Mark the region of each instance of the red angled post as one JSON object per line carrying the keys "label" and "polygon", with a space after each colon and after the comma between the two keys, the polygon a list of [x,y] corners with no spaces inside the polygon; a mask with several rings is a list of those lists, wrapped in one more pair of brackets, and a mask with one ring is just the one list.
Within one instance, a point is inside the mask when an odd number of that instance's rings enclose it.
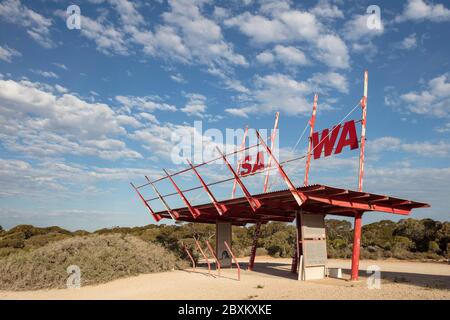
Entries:
{"label": "red angled post", "polygon": [[[245,147],[246,138],[248,133],[248,126],[246,126],[245,129],[243,139],[240,148],[240,152],[242,152],[242,153],[237,165],[237,173],[239,174],[241,167],[242,162],[244,158],[244,153],[243,151]],[[232,199],[234,199],[236,190],[237,182],[236,178],[233,183],[232,195]]]}
{"label": "red angled post", "polygon": [[155,213],[148,203],[144,198],[137,188],[135,187],[133,183],[130,182],[131,185],[134,189],[138,195],[139,197],[147,208],[152,216],[155,220],[157,222],[159,222],[162,218],[161,216]]}
{"label": "red angled post", "polygon": [[255,227],[255,231],[253,240],[250,258],[248,268],[249,271],[253,271],[255,260],[257,247],[258,239],[260,234],[261,222],[258,222]]}
{"label": "red angled post", "polygon": [[235,179],[240,186],[243,192],[245,197],[249,203],[253,211],[255,211],[261,207],[261,204],[259,200],[252,197],[243,183],[230,164],[226,158],[226,156],[222,153],[218,147],[216,147],[216,149],[222,157],[222,158],[227,166],[234,176]]}
{"label": "red angled post", "polygon": [[[368,72],[369,71],[365,70],[364,75],[364,94],[361,100],[360,104],[362,108],[362,119],[361,123],[362,127],[361,134],[361,144],[359,162],[359,168],[358,191],[362,193],[364,170],[364,157],[366,134],[366,123],[367,107],[368,85]],[[356,212],[354,220],[354,237],[353,244],[352,261],[351,280],[356,281],[358,280],[361,237],[362,213]]]}
{"label": "red angled post", "polygon": [[207,257],[201,247],[199,242],[195,237],[194,239],[196,244],[199,250],[207,263],[208,269],[208,273],[212,272],[211,271],[210,263]]}
{"label": "red angled post", "polygon": [[304,187],[308,185],[308,179],[310,166],[312,149],[312,138],[315,124],[317,107],[318,98],[318,94],[316,93],[314,97],[313,108],[312,114],[311,118],[309,122],[310,126],[310,131],[308,147],[307,157],[305,169],[304,183]]}
{"label": "red angled post", "polygon": [[171,209],[160,193],[154,184],[146,175],[145,177],[149,183],[152,187],[157,196],[163,204],[169,214],[173,220],[177,220],[179,216],[176,212]]}
{"label": "red angled post", "polygon": [[[276,112],[274,128],[271,135],[271,144],[270,148],[272,153],[275,147],[275,143],[276,131],[278,127],[279,113],[280,112]],[[269,178],[270,170],[267,170],[265,178],[263,192],[266,193],[267,191]],[[271,166],[272,159],[270,156],[268,160],[267,168],[270,168]]]}
{"label": "red angled post", "polygon": [[191,260],[192,262],[194,272],[196,268],[196,266],[195,261],[192,256],[188,249],[187,248],[183,243],[182,245],[185,251]]}
{"label": "red angled post", "polygon": [[230,254],[232,258],[236,265],[238,273],[238,281],[240,281],[240,266],[236,258],[231,250],[231,249],[226,241],[224,241],[224,244],[226,248]]}
{"label": "red angled post", "polygon": [[218,275],[220,276],[221,265],[219,260],[212,247],[208,241],[209,240],[205,240],[206,244],[209,251],[214,258],[216,262],[216,267],[218,271]]}
{"label": "red angled post", "polygon": [[192,206],[187,199],[181,190],[170,175],[164,168],[163,170],[169,179],[185,204],[188,208],[193,218],[197,218],[200,214],[200,211],[197,209],[192,207]]}
{"label": "red angled post", "polygon": [[228,210],[226,206],[222,204],[219,204],[207,185],[202,178],[196,169],[188,159],[186,159],[188,163],[200,181],[203,187],[207,193],[214,205],[220,216],[221,215],[222,215]]}
{"label": "red angled post", "polygon": [[292,183],[287,175],[276,158],[273,155],[271,151],[266,144],[259,133],[256,129],[256,134],[259,140],[266,150],[269,155],[270,156],[277,167],[280,174],[284,180],[297,203],[300,207],[303,203],[303,202],[307,200],[306,196],[302,193],[298,191]]}

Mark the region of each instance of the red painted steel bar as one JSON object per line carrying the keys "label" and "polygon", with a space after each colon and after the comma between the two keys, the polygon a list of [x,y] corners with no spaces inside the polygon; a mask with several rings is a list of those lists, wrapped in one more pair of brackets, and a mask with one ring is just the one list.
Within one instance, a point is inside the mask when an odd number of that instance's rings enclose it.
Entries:
{"label": "red painted steel bar", "polygon": [[261,205],[260,201],[252,197],[243,183],[230,164],[226,158],[226,156],[222,153],[218,147],[216,147],[217,151],[222,155],[222,158],[227,166],[234,176],[237,182],[240,186],[243,192],[245,197],[249,203],[253,211],[255,211],[261,207]]}
{"label": "red painted steel bar", "polygon": [[150,182],[149,178],[146,175],[145,177],[149,182],[157,196],[163,204],[170,216],[173,220],[179,219],[178,218],[178,214],[170,208],[166,201],[164,199],[159,192],[154,183]]}
{"label": "red painted steel bar", "polygon": [[232,258],[236,265],[238,273],[238,281],[240,281],[240,266],[236,258],[231,250],[231,249],[226,241],[224,241],[224,244],[226,248],[230,254]]}
{"label": "red painted steel bar", "polygon": [[200,211],[196,208],[192,207],[192,206],[179,188],[175,182],[169,174],[164,168],[163,170],[169,179],[185,204],[188,208],[193,218],[197,218],[200,214]]}
{"label": "red painted steel bar", "polygon": [[254,267],[256,254],[258,239],[260,234],[261,222],[258,222],[256,225],[255,230],[250,257],[249,261],[248,270],[252,272]]}
{"label": "red painted steel bar", "polygon": [[147,208],[152,216],[156,222],[158,222],[163,218],[158,214],[156,214],[147,202],[142,195],[134,185],[134,184],[130,182],[131,185],[135,190],[139,197]]}
{"label": "red painted steel bar", "polygon": [[[364,171],[364,157],[366,134],[366,121],[367,107],[368,85],[368,72],[369,71],[365,70],[364,75],[364,93],[363,97],[360,102],[362,109],[362,119],[361,126],[362,124],[360,153],[359,166],[358,192],[362,192]],[[359,266],[360,249],[361,235],[362,213],[355,213],[354,224],[354,236],[352,258],[351,280],[356,281],[358,280]]]}
{"label": "red painted steel bar", "polygon": [[[279,112],[276,112],[274,127],[274,128],[271,135],[271,146],[270,148],[272,153],[275,147],[275,140],[277,128],[278,128]],[[264,184],[263,193],[265,193],[267,192],[269,177],[270,171],[266,171],[266,174]],[[267,167],[271,167],[272,158],[270,156],[269,158]]]}
{"label": "red painted steel bar", "polygon": [[219,204],[214,196],[202,178],[198,172],[192,164],[188,159],[186,159],[193,171],[200,181],[203,187],[207,193],[215,207],[219,214],[219,215],[223,215],[228,210],[226,206],[222,204]]}
{"label": "red painted steel bar", "polygon": [[216,263],[216,267],[218,271],[218,275],[220,276],[221,269],[221,265],[219,260],[216,254],[213,249],[208,240],[205,240],[206,244],[209,251],[214,258]]}
{"label": "red painted steel bar", "polygon": [[310,126],[310,130],[308,146],[307,157],[305,169],[304,182],[304,186],[308,186],[308,180],[310,165],[312,150],[312,138],[315,124],[317,107],[318,98],[318,94],[316,93],[314,97],[313,108],[312,114],[311,118],[309,122]]}
{"label": "red painted steel bar", "polygon": [[280,174],[284,180],[295,199],[298,205],[300,206],[304,203],[303,202],[307,200],[306,196],[295,188],[295,187],[281,166],[278,161],[274,156],[269,148],[260,135],[258,131],[259,130],[256,130],[256,134],[261,143],[264,147],[269,155],[273,160],[273,161],[277,167]]}
{"label": "red painted steel bar", "polygon": [[[238,162],[236,171],[239,175],[240,170],[245,154],[243,151],[245,147],[246,138],[248,133],[248,126],[246,126],[245,129],[243,139],[240,148],[241,156]],[[234,178],[232,193],[231,198],[234,199],[236,190],[237,182],[236,178],[235,180]]]}
{"label": "red painted steel bar", "polygon": [[212,272],[211,271],[210,263],[206,255],[202,249],[199,242],[195,237],[194,239],[196,244],[198,248],[205,260],[207,264],[208,268],[208,273]]}
{"label": "red painted steel bar", "polygon": [[[246,147],[242,150],[236,150],[232,152],[225,154],[225,156],[230,156],[234,154],[256,148],[260,145],[256,144],[251,146]],[[194,166],[197,168],[217,161],[221,159],[223,157],[217,157],[196,165]],[[149,180],[148,183],[135,187],[139,189],[141,188],[149,185],[152,183],[154,183],[167,179],[167,176],[163,177],[157,179],[152,181]],[[173,177],[188,171],[192,169],[190,168],[186,168],[184,169],[176,172],[170,175]]]}
{"label": "red painted steel bar", "polygon": [[183,243],[182,245],[185,251],[191,260],[192,261],[193,269],[195,272],[196,266],[195,261],[187,248]]}

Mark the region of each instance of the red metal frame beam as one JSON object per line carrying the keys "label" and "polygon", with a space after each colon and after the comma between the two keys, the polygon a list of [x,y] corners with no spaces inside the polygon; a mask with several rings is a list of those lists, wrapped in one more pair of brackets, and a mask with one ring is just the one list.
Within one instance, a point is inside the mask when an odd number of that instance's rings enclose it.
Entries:
{"label": "red metal frame beam", "polygon": [[[243,139],[240,148],[241,156],[238,162],[236,172],[239,174],[242,162],[244,158],[244,153],[243,151],[245,147],[246,138],[248,133],[248,126],[246,126],[245,129]],[[238,180],[234,179],[232,193],[231,198],[234,199],[236,190],[237,181]]]}
{"label": "red metal frame beam", "polygon": [[189,210],[193,218],[197,218],[200,214],[200,211],[197,209],[192,207],[192,206],[183,193],[172,178],[168,172],[164,169],[163,170],[169,179],[172,183],[177,192]]}
{"label": "red metal frame beam", "polygon": [[249,262],[248,269],[249,271],[253,271],[254,266],[255,262],[256,253],[259,235],[260,235],[261,222],[258,221],[256,224],[255,229],[250,257]]}
{"label": "red metal frame beam", "polygon": [[221,265],[219,260],[216,254],[213,249],[208,240],[205,240],[206,244],[209,251],[214,258],[216,263],[216,267],[218,271],[218,275],[220,276],[221,269]]}
{"label": "red metal frame beam", "polygon": [[216,145],[216,148],[219,153],[227,166],[234,176],[237,182],[240,186],[243,192],[245,197],[253,211],[255,211],[261,207],[261,205],[260,201],[252,197],[245,186],[242,181],[236,173],[226,158],[226,157],[220,150]]}
{"label": "red metal frame beam", "polygon": [[256,134],[259,140],[266,150],[270,157],[273,161],[277,167],[280,174],[284,180],[295,199],[298,205],[300,206],[304,203],[303,202],[307,200],[307,198],[303,193],[296,189],[283,169],[266,144],[259,133],[256,129]]}
{"label": "red metal frame beam", "polygon": [[205,190],[210,198],[219,215],[223,215],[229,209],[223,204],[219,204],[214,196],[198,172],[192,164],[188,159],[186,159],[195,174],[198,178],[202,185]]}
{"label": "red metal frame beam", "polygon": [[[270,148],[272,152],[275,146],[275,142],[276,132],[278,125],[279,116],[279,112],[276,112],[274,127],[274,128],[271,135],[271,146]],[[270,170],[267,170],[266,173],[264,184],[263,193],[266,193],[267,191],[269,178]],[[272,159],[270,157],[268,161],[267,167],[270,168],[271,166]]]}
{"label": "red metal frame beam", "polygon": [[131,185],[135,190],[139,197],[147,208],[152,216],[156,222],[158,222],[162,219],[161,215],[155,213],[154,211],[147,202],[142,195],[134,185],[134,184],[130,182]]}
{"label": "red metal frame beam", "polygon": [[195,261],[189,251],[186,246],[182,243],[182,245],[185,251],[191,260],[192,261],[193,269],[195,272],[196,266]]}
{"label": "red metal frame beam", "polygon": [[210,263],[206,255],[202,249],[199,242],[195,237],[194,239],[196,244],[198,248],[205,260],[207,264],[208,268],[208,272],[210,275],[211,270]]}
{"label": "red metal frame beam", "polygon": [[238,262],[231,249],[226,241],[224,241],[224,244],[227,250],[230,254],[232,258],[236,265],[238,273],[238,281],[240,281],[240,266]]}
{"label": "red metal frame beam", "polygon": [[166,209],[167,212],[173,220],[177,220],[179,215],[178,214],[177,212],[172,210],[164,199],[159,192],[155,185],[151,182],[147,176],[144,177],[149,181],[149,182],[157,196],[163,204]]}
{"label": "red metal frame beam", "polygon": [[401,209],[388,206],[378,205],[374,204],[372,205],[365,203],[333,199],[332,198],[315,196],[309,196],[306,198],[320,202],[338,206],[347,208],[363,210],[364,211],[378,211],[396,214],[404,215],[408,215],[411,210],[405,209]]}
{"label": "red metal frame beam", "polygon": [[[362,119],[361,123],[362,127],[361,136],[361,143],[359,165],[358,192],[362,192],[364,171],[364,166],[366,126],[367,103],[368,89],[368,72],[369,71],[365,70],[364,75],[364,93],[362,98],[360,104],[362,108]],[[357,213],[359,214],[355,214],[354,227],[354,236],[352,257],[351,280],[355,281],[358,280],[359,264],[360,249],[361,227],[362,213]]]}
{"label": "red metal frame beam", "polygon": [[318,94],[316,93],[314,97],[313,108],[313,110],[311,118],[309,122],[310,126],[310,132],[308,145],[307,158],[305,168],[304,182],[304,186],[308,186],[308,180],[310,165],[312,149],[312,138],[314,130],[315,123],[316,117],[317,104],[318,98]]}

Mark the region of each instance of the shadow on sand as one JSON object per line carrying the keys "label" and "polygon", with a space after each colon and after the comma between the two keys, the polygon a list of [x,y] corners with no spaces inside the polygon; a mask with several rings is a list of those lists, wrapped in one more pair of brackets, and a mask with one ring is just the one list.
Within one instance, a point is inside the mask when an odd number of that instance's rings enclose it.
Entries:
{"label": "shadow on sand", "polygon": [[[382,271],[381,274],[381,279],[387,282],[396,283],[408,284],[422,287],[429,288],[443,289],[450,290],[450,276],[440,275],[423,274],[417,273],[404,272]],[[359,278],[365,280],[370,275],[364,270],[359,270]],[[342,273],[349,278],[351,271],[350,269],[342,269]]]}

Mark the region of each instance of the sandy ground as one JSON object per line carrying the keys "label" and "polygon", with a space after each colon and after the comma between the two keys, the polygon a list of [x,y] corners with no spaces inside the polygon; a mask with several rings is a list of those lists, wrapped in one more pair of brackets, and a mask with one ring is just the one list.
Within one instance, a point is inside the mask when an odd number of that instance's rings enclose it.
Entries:
{"label": "sandy ground", "polygon": [[[356,282],[346,281],[349,277],[350,260],[329,260],[329,267],[342,267],[344,272],[344,279],[328,279],[309,281],[297,281],[295,276],[290,272],[290,259],[275,259],[268,257],[257,257],[257,264],[253,272],[245,271],[246,263],[242,263],[241,281],[237,281],[237,269],[231,269],[223,270],[220,278],[215,270],[209,275],[206,268],[198,268],[194,273],[191,269],[184,271],[176,271],[152,274],[148,274],[118,280],[95,286],[89,286],[78,289],[63,289],[17,292],[0,291],[0,299],[165,299],[318,299],[443,299],[450,300],[450,264],[395,261],[361,261],[360,270],[360,281]],[[380,289],[368,289],[366,269],[370,265],[378,265],[381,269],[382,280]]]}

